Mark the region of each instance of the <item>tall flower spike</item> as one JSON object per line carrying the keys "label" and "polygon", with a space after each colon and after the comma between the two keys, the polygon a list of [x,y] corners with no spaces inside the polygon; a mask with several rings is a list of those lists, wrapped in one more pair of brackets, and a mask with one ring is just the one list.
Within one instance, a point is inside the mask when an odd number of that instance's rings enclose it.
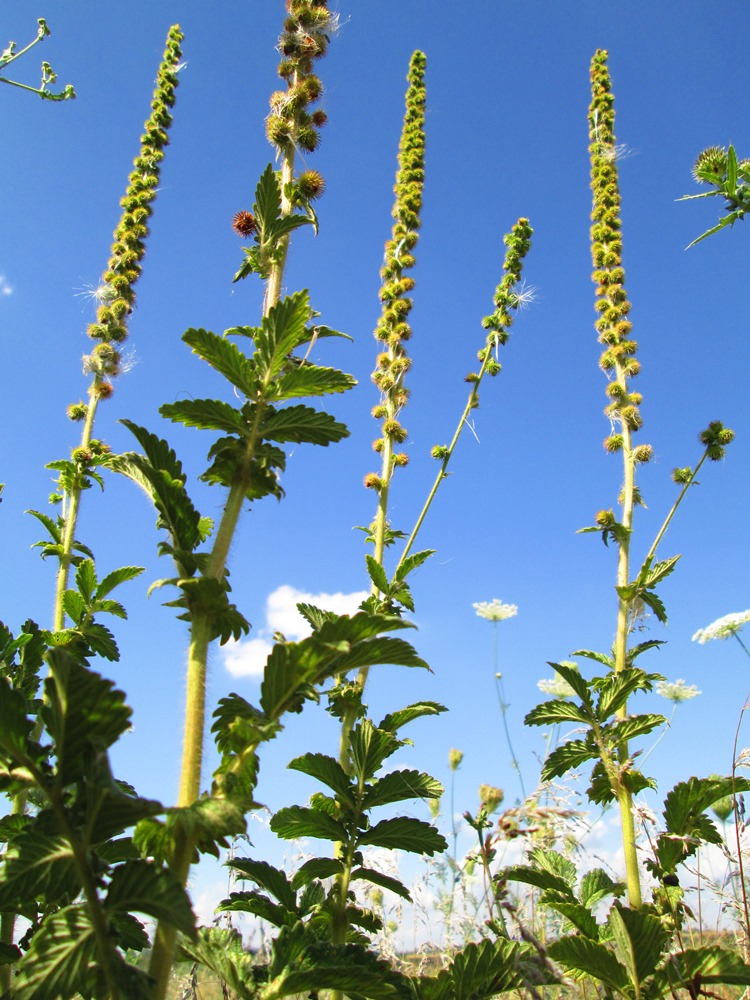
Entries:
{"label": "tall flower spike", "polygon": [[148,223],[159,184],[160,166],[168,140],[168,132],[172,119],[169,109],[174,105],[178,66],[181,58],[181,42],[184,37],[176,24],[169,31],[162,62],[159,69],[149,117],[145,123],[139,154],[134,161],[134,168],[129,177],[126,193],[120,203],[124,211],[116,229],[107,268],[95,293],[99,304],[95,323],[86,328],[89,336],[100,343],[84,360],[85,368],[94,375],[93,398],[104,398],[97,391],[98,384],[109,380],[120,372],[120,350],[112,345],[119,345],[127,338],[127,322],[135,300],[134,286],[141,274],[141,262],[145,252],[144,240],[148,234]]}
{"label": "tall flower spike", "polygon": [[[646,446],[632,447],[632,435],[642,424],[639,408],[642,396],[630,390],[629,380],[638,374],[637,343],[631,339],[630,304],[625,291],[622,258],[621,202],[619,189],[614,126],[614,101],[605,50],[597,50],[591,62],[591,103],[588,117],[593,203],[591,237],[598,317],[595,325],[604,348],[600,363],[610,381],[606,391],[610,402],[605,411],[612,425],[611,435],[604,442],[607,451],[622,453],[624,474],[621,496],[621,523],[617,523],[613,512],[603,512],[613,528],[618,545],[617,585],[618,603],[617,625],[614,648],[614,670],[618,674],[628,667],[628,636],[638,613],[638,605],[628,591],[630,536],[634,506],[641,501],[635,483],[635,465],[649,459],[652,451]],[[632,793],[626,782],[616,776],[612,788],[620,808],[629,902],[635,908],[640,907],[642,899],[635,836]],[[628,741],[623,741],[618,750],[619,765],[625,772],[628,761]],[[625,718],[627,708],[624,703],[617,712],[619,718]]]}
{"label": "tall flower spike", "polygon": [[[315,61],[325,55],[332,35],[337,27],[337,16],[327,9],[326,0],[287,0],[287,14],[278,47],[282,57],[277,73],[286,82],[287,88],[273,93],[270,99],[270,112],[266,120],[266,136],[275,149],[280,160],[281,216],[289,216],[297,205],[307,211],[316,226],[315,216],[310,203],[322,194],[325,186],[324,178],[316,171],[305,171],[295,179],[294,168],[296,151],[313,152],[320,144],[320,130],[328,119],[323,109],[310,110],[323,93],[323,84],[313,71]],[[288,233],[277,242],[265,294],[264,315],[279,300],[289,238]]]}
{"label": "tall flower spike", "polygon": [[398,168],[394,190],[396,198],[393,210],[394,223],[391,238],[385,245],[385,259],[381,271],[382,285],[380,293],[382,312],[374,335],[383,346],[372,379],[381,391],[381,401],[374,411],[375,419],[381,419],[382,435],[374,444],[375,450],[381,454],[381,470],[378,487],[380,498],[375,537],[375,558],[381,559],[386,526],[387,494],[395,465],[406,465],[404,454],[396,455],[394,445],[402,443],[407,437],[407,432],[400,422],[400,414],[410,395],[403,382],[411,363],[404,346],[412,334],[408,318],[413,302],[408,294],[414,287],[414,279],[404,274],[415,265],[414,250],[418,241],[425,165],[425,90],[424,79],[426,56],[417,50],[411,58],[407,79],[406,107],[399,149]]}
{"label": "tall flower spike", "polygon": [[[641,365],[636,358],[637,344],[630,336],[632,325],[628,317],[631,307],[624,286],[625,273],[622,264],[622,236],[620,212],[621,203],[615,152],[614,117],[614,101],[608,69],[606,51],[598,50],[592,60],[591,71],[592,100],[589,112],[589,128],[591,168],[591,185],[593,200],[591,236],[594,271],[592,277],[596,286],[598,319],[595,325],[604,348],[599,364],[612,380],[608,390],[610,402],[605,411],[613,425],[620,424],[627,432],[627,447],[629,453],[630,433],[638,430],[642,424],[639,408],[641,395],[629,391],[628,380],[638,374]],[[605,445],[609,451],[620,450],[619,435],[612,434],[616,441],[607,438]]]}
{"label": "tall flower spike", "polygon": [[95,294],[98,305],[96,322],[88,326],[87,333],[97,344],[89,355],[84,356],[84,371],[92,375],[87,404],[75,404],[67,409],[70,419],[83,421],[80,445],[73,451],[70,462],[55,463],[55,468],[62,468],[54,497],[65,500],[63,541],[58,574],[53,628],[62,629],[64,624],[63,598],[67,585],[82,490],[88,486],[95,467],[107,459],[102,449],[91,449],[95,416],[99,402],[110,397],[114,391],[112,379],[122,371],[120,346],[127,336],[127,324],[135,299],[134,285],[140,276],[152,203],[157,193],[160,171],[172,118],[169,109],[174,105],[183,36],[177,24],[169,30],[151,104],[151,113],[145,124],[139,152],[128,180],[127,192],[120,202],[123,213],[115,232],[109,261]]}

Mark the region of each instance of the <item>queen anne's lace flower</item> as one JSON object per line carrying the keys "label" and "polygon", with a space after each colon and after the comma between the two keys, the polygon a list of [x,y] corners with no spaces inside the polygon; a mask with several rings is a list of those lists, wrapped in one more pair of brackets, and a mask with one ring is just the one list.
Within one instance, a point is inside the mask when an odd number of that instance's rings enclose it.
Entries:
{"label": "queen anne's lace flower", "polygon": [[663,697],[670,701],[677,703],[694,698],[702,693],[695,685],[687,685],[683,679],[679,679],[673,682],[665,681],[656,682],[656,692]]}
{"label": "queen anne's lace flower", "polygon": [[706,627],[697,631],[692,637],[693,641],[703,644],[712,639],[726,639],[740,631],[743,625],[750,621],[750,609],[739,613],[731,613],[716,620]]}
{"label": "queen anne's lace flower", "polygon": [[494,622],[504,620],[517,615],[518,611],[517,605],[503,603],[498,599],[494,599],[490,602],[480,602],[472,604],[478,616]]}

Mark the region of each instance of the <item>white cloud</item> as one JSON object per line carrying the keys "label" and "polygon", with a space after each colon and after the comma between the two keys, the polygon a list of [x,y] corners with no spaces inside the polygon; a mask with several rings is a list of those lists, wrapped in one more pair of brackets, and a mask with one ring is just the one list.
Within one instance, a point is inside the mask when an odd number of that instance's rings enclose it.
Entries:
{"label": "white cloud", "polygon": [[308,603],[320,608],[340,614],[349,614],[355,612],[359,605],[368,595],[367,591],[348,593],[309,593],[285,584],[273,591],[267,598],[265,627],[259,629],[255,638],[228,642],[221,649],[225,667],[234,676],[261,677],[268,656],[272,648],[272,634],[280,631],[288,640],[298,641],[310,634],[312,629],[296,608],[297,603]]}
{"label": "white cloud", "polygon": [[7,281],[4,275],[0,275],[0,296],[8,296],[13,293],[13,289]]}
{"label": "white cloud", "polygon": [[268,656],[272,648],[272,643],[261,638],[253,638],[239,641],[230,640],[220,649],[224,659],[224,665],[229,673],[236,677],[240,676],[261,677]]}

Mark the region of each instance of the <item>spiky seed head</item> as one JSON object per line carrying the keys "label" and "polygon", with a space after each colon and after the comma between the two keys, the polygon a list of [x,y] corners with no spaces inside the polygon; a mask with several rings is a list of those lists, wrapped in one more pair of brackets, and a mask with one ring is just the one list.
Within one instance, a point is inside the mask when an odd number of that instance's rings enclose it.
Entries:
{"label": "spiky seed head", "polygon": [[234,216],[232,222],[232,227],[237,234],[243,238],[247,238],[253,235],[257,230],[257,223],[254,216],[251,212],[244,210],[240,210]]}
{"label": "spiky seed head", "polygon": [[66,410],[66,413],[69,419],[75,422],[79,422],[86,419],[88,411],[88,406],[82,401],[77,402],[79,403],[69,405]]}
{"label": "spiky seed head", "polygon": [[307,170],[300,174],[297,181],[297,188],[301,196],[310,201],[318,198],[325,192],[325,180],[321,174],[316,170]]}
{"label": "spiky seed head", "polygon": [[369,473],[365,475],[363,482],[366,488],[375,490],[379,492],[382,489],[383,485],[382,479],[375,473]]}

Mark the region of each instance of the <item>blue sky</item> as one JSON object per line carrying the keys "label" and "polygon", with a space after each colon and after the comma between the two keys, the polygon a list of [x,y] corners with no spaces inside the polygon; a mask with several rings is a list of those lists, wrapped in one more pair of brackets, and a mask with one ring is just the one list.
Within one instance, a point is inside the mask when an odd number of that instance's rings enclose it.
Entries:
{"label": "blue sky", "polygon": [[[374,503],[361,478],[375,467],[372,372],[382,245],[389,235],[393,177],[409,56],[418,47],[427,53],[427,177],[413,316],[411,401],[404,415],[411,463],[394,484],[393,525],[409,531],[436,470],[429,449],[451,438],[502,264],[502,237],[519,216],[528,216],[536,232],[524,275],[537,292],[502,352],[503,373],[487,387],[420,544],[438,551],[414,579],[418,648],[435,673],[383,668],[373,674],[369,694],[374,717],[421,697],[441,701],[451,712],[413,725],[414,747],[399,760],[446,778],[449,748],[466,752],[457,785],[457,809],[473,808],[480,781],[503,786],[511,802],[518,794],[494,694],[491,625],[475,616],[471,603],[499,598],[520,608],[498,633],[512,735],[528,788],[538,780],[541,734],[522,730],[522,717],[538,701],[536,683],[575,648],[609,649],[615,624],[614,554],[595,537],[575,534],[601,508],[614,505],[622,467],[600,447],[608,432],[590,275],[587,128],[589,60],[597,47],[608,48],[616,99],[616,137],[631,153],[621,161],[626,281],[642,369],[644,431],[657,456],[639,480],[648,509],[638,512],[635,554],[645,553],[675,494],[669,472],[699,458],[698,432],[718,418],[738,432],[725,462],[706,469],[660,551],[685,557],[661,590],[670,615],[669,628],[653,624],[648,636],[669,641],[643,665],[701,687],[704,695],[678,708],[671,731],[648,760],[664,794],[681,777],[729,770],[735,722],[750,686],[739,646],[691,643],[692,633],[725,613],[749,607],[747,503],[750,436],[747,378],[748,235],[741,224],[686,252],[686,244],[717,220],[719,202],[676,203],[695,189],[690,172],[696,154],[707,145],[732,143],[748,155],[746,64],[750,35],[745,3],[491,0],[455,5],[443,0],[336,0],[341,27],[320,69],[329,119],[321,149],[306,161],[327,179],[318,239],[305,231],[295,240],[286,277],[287,292],[306,287],[325,321],[355,338],[321,346],[317,360],[352,371],[360,385],[329,407],[350,426],[351,438],[329,449],[298,449],[289,459],[283,503],[269,501],[244,517],[231,561],[234,596],[261,638],[275,627],[265,607],[272,593],[349,594],[367,588],[361,535],[351,527],[371,521]],[[78,100],[58,106],[3,86],[4,155],[0,161],[0,315],[3,525],[2,619],[15,628],[28,616],[50,623],[54,570],[28,549],[39,533],[24,509],[44,509],[52,481],[44,463],[66,455],[77,439],[64,408],[86,394],[80,363],[93,310],[85,294],[102,272],[168,27],[178,21],[185,32],[184,68],[129,339],[133,365],[99,415],[96,433],[119,451],[133,446],[117,419],[126,417],[169,437],[193,477],[201,473],[210,438],[160,421],[161,403],[224,391],[179,339],[189,326],[215,330],[257,322],[262,289],[251,281],[231,285],[242,248],[230,225],[234,212],[251,206],[256,179],[272,156],[262,131],[269,93],[277,88],[275,44],[284,10],[281,1],[132,3],[122,6],[18,0],[3,11],[0,42],[29,40],[42,13],[54,34],[15,67],[17,79],[35,84],[43,57],[78,91]],[[118,629],[123,661],[103,668],[128,692],[135,728],[115,753],[117,771],[145,794],[174,801],[181,733],[185,631],[146,586],[170,570],[155,558],[154,515],[129,483],[108,480],[105,492],[88,494],[78,535],[95,549],[101,573],[122,564],[144,565],[146,573],[122,592],[131,621]],[[306,748],[335,753],[336,733],[322,712],[306,709],[263,758],[259,798],[277,807],[305,797],[313,788],[283,771],[286,761]],[[217,652],[209,681],[212,701],[233,690],[256,699],[257,680],[231,674]],[[219,491],[197,485],[194,498],[205,515],[220,511]]]}

